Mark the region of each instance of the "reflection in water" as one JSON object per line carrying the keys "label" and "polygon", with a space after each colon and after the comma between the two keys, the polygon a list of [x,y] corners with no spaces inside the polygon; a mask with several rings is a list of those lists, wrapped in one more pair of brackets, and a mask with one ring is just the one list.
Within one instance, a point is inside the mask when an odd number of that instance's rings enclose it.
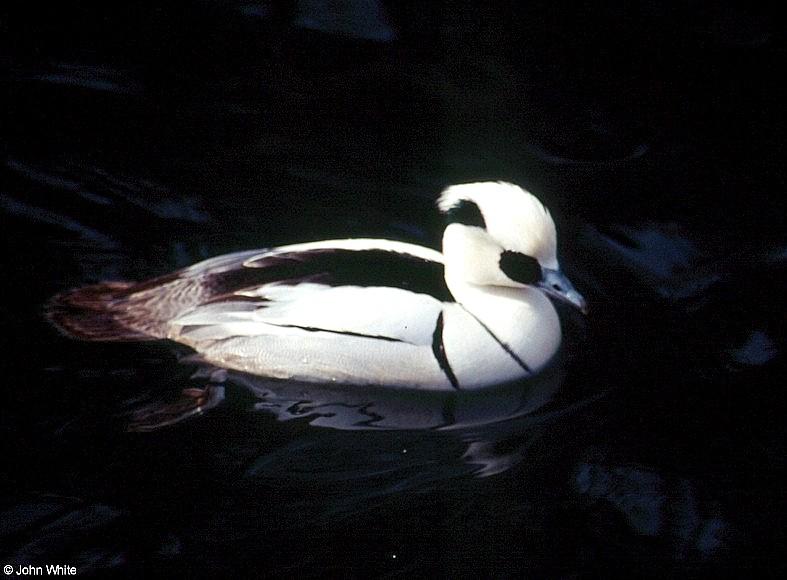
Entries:
{"label": "reflection in water", "polygon": [[[94,10],[34,9],[27,25],[9,28],[9,108],[0,194],[5,295],[2,308],[5,396],[0,430],[7,445],[0,477],[0,562],[69,562],[82,573],[114,571],[121,577],[171,571],[173,576],[296,575],[528,577],[768,577],[782,562],[778,531],[783,524],[784,421],[780,409],[785,346],[782,288],[787,280],[783,211],[783,100],[779,101],[783,44],[774,33],[778,19],[727,6],[708,11],[704,2],[662,12],[651,3],[629,3],[625,22],[616,8],[553,10],[550,3],[521,3],[514,13],[464,1],[442,12],[412,2],[197,2],[188,9],[111,5]],[[387,237],[438,247],[432,195],[448,183],[481,178],[518,180],[551,199],[568,233],[563,256],[592,305],[585,342],[560,388],[527,385],[473,397],[340,391],[281,384],[246,385],[247,376],[203,376],[176,402],[137,410],[139,429],[171,424],[152,433],[126,433],[116,415],[188,385],[188,368],[176,366],[166,345],[84,345],[63,340],[44,324],[39,307],[55,292],[103,279],[143,279],[232,250],[346,236]]]}
{"label": "reflection in water", "polygon": [[481,391],[451,393],[319,384],[272,379],[210,367],[200,367],[192,379],[207,381],[203,387],[184,389],[179,399],[173,402],[152,404],[134,412],[129,428],[133,431],[152,431],[200,415],[221,404],[225,399],[225,390],[241,387],[253,395],[254,401],[249,407],[283,422],[299,420],[311,426],[346,431],[416,431],[449,432],[467,445],[462,458],[468,465],[478,466],[477,475],[486,476],[501,473],[524,460],[528,429],[571,411],[587,403],[589,399],[569,407],[542,413],[536,412],[548,405],[560,387],[565,373],[560,364],[553,364],[550,368],[531,379]]}

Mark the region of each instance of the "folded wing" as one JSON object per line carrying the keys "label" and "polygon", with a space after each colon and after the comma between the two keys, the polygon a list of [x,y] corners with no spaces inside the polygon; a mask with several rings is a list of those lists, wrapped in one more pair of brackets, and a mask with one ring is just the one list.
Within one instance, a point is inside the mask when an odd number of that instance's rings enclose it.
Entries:
{"label": "folded wing", "polygon": [[257,271],[256,284],[222,292],[171,321],[168,337],[191,346],[211,362],[239,370],[280,378],[351,383],[409,386],[430,382],[437,388],[451,387],[434,353],[435,334],[444,300],[450,300],[443,276],[439,255],[423,248],[390,242],[371,247],[326,247],[325,242],[274,249],[245,260],[241,268]]}

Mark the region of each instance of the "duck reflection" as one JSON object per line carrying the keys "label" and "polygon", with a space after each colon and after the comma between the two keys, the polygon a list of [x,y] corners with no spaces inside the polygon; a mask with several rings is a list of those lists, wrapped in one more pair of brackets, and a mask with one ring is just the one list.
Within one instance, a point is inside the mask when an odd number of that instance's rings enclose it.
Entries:
{"label": "duck reflection", "polygon": [[[244,398],[241,408],[269,415],[282,422],[300,421],[312,427],[343,431],[395,431],[444,433],[465,447],[460,460],[478,476],[488,476],[503,472],[520,463],[525,457],[531,428],[570,410],[564,407],[554,410],[550,404],[562,384],[565,372],[560,364],[553,364],[548,370],[527,381],[521,381],[480,392],[461,392],[451,393],[365,388],[265,379],[253,375],[200,366],[193,378],[203,383],[204,387],[184,389],[176,401],[150,405],[133,413],[129,429],[133,431],[152,431],[201,415],[220,405],[239,406],[232,399]],[[230,396],[239,392],[251,393],[252,399]]]}

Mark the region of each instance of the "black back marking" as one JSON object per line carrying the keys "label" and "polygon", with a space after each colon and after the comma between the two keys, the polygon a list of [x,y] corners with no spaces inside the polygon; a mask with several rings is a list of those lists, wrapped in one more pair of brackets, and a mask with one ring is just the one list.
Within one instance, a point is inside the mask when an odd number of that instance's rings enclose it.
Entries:
{"label": "black back marking", "polygon": [[501,255],[499,262],[500,268],[510,279],[523,284],[531,285],[536,283],[541,280],[543,275],[541,267],[538,261],[534,258],[519,252],[515,252],[506,250]]}
{"label": "black back marking", "polygon": [[359,250],[333,249],[318,249],[267,256],[263,255],[247,264],[242,274],[228,272],[217,275],[219,287],[225,280],[231,287],[240,282],[248,287],[273,282],[296,284],[305,281],[333,286],[388,287],[401,288],[412,292],[430,295],[441,301],[454,302],[445,282],[443,264],[408,254],[381,249]]}
{"label": "black back marking", "polygon": [[443,313],[441,311],[436,321],[435,329],[433,333],[432,349],[435,357],[441,369],[449,381],[453,388],[459,390],[459,383],[451,367],[446,354],[443,339]]}
{"label": "black back marking", "polygon": [[449,223],[457,223],[470,226],[474,226],[486,229],[486,224],[483,216],[477,204],[468,200],[460,200],[457,204],[450,208],[446,213]]}

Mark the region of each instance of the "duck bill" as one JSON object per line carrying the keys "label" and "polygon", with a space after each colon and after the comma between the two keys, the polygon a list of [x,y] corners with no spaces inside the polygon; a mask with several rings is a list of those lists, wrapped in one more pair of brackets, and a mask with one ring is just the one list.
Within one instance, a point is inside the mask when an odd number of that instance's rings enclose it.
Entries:
{"label": "duck bill", "polygon": [[548,295],[568,304],[580,310],[583,314],[587,314],[587,304],[584,298],[573,286],[566,276],[558,270],[543,269],[543,279],[538,283],[539,288]]}

